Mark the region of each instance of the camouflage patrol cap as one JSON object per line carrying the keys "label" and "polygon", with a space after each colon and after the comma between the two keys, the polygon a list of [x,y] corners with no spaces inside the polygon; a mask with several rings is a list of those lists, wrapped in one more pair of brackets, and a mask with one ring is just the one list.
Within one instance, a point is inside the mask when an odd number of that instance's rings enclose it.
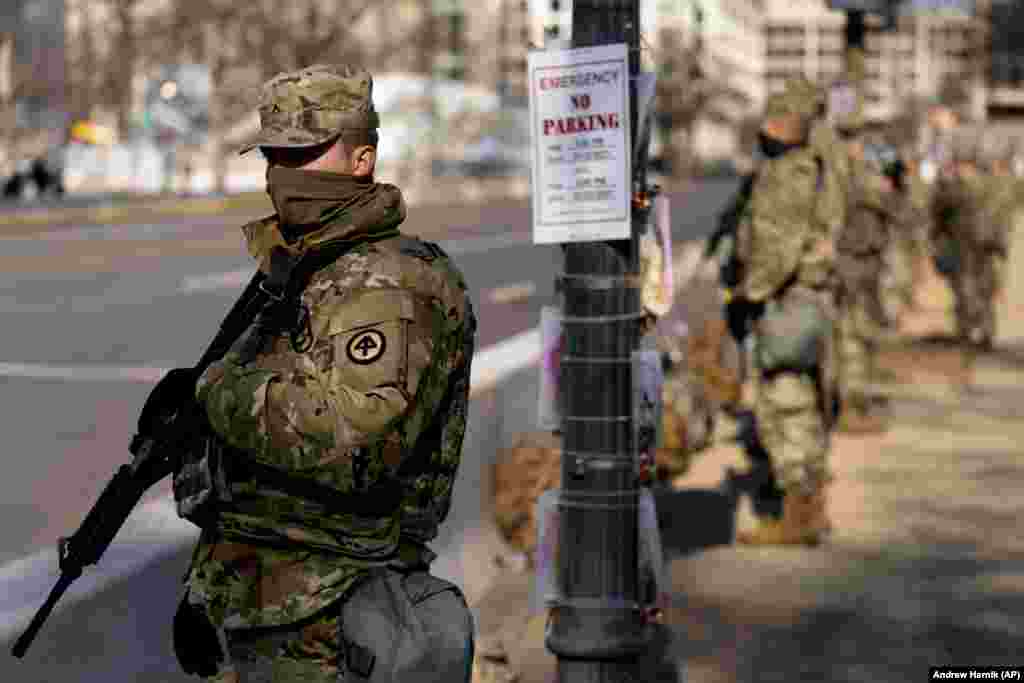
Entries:
{"label": "camouflage patrol cap", "polygon": [[786,82],[785,87],[782,91],[769,96],[766,102],[765,111],[765,118],[769,119],[794,115],[798,116],[803,120],[808,121],[816,116],[817,110],[817,102],[813,90],[806,87],[806,79],[791,79]]}
{"label": "camouflage patrol cap", "polygon": [[377,129],[380,122],[372,102],[372,76],[367,70],[347,65],[328,65],[318,64],[295,71],[278,74],[263,85],[259,102],[260,132],[239,151],[243,154],[259,146],[282,148],[301,148],[314,146],[328,141],[346,129]]}

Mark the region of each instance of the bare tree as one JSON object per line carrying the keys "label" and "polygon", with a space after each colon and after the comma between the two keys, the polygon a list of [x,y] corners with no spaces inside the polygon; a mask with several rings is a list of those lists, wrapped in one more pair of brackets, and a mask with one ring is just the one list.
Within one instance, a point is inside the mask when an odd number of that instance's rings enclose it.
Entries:
{"label": "bare tree", "polygon": [[953,109],[960,109],[966,106],[970,101],[970,92],[962,76],[952,73],[946,73],[940,81],[937,94],[939,102],[943,105]]}
{"label": "bare tree", "polygon": [[712,100],[728,92],[726,85],[710,77],[705,71],[701,63],[702,45],[699,40],[692,45],[680,47],[675,46],[677,35],[669,31],[662,34],[660,43],[663,47],[659,54],[659,68],[656,92],[656,109],[666,136],[664,156],[671,166],[674,175],[690,173],[694,162],[693,140],[697,121],[707,110]]}
{"label": "bare tree", "polygon": [[138,66],[138,32],[136,19],[139,0],[108,0],[112,12],[109,41],[111,48],[102,72],[104,76],[101,92],[106,93],[116,113],[118,129],[123,136],[131,127],[133,77]]}
{"label": "bare tree", "polygon": [[364,22],[371,12],[394,12],[400,0],[357,0],[342,4],[331,0],[294,0],[286,4],[275,0],[171,0],[162,8],[140,16],[141,0],[67,0],[81,18],[75,35],[69,35],[68,66],[68,95],[73,112],[83,114],[97,107],[114,112],[122,132],[130,127],[133,99],[133,76],[161,65],[189,62],[207,65],[210,74],[209,131],[216,188],[223,189],[227,150],[223,135],[252,111],[257,84],[277,73],[323,62],[365,63],[369,59],[430,65],[417,51],[433,48],[431,21],[411,22],[385,36]]}

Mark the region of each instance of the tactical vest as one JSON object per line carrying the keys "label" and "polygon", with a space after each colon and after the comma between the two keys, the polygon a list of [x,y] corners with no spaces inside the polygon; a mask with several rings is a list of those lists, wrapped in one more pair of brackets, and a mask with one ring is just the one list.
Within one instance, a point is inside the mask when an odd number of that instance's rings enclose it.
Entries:
{"label": "tactical vest", "polygon": [[[436,538],[440,524],[445,520],[449,511],[466,429],[472,361],[477,325],[471,301],[466,294],[464,321],[446,319],[435,333],[433,357],[429,372],[422,377],[402,428],[404,454],[397,475],[403,490],[401,524],[401,535],[405,538],[424,544]],[[404,236],[396,240],[378,245],[382,247],[396,246],[402,254],[426,261],[434,267],[454,271],[449,257],[435,244]],[[445,382],[442,374],[446,366],[452,369]],[[428,414],[431,405],[436,406],[433,414]],[[457,273],[451,271],[448,276],[457,277]]]}
{"label": "tactical vest", "polygon": [[881,210],[871,206],[866,199],[866,194],[869,190],[865,186],[868,179],[859,172],[851,173],[849,204],[847,212],[847,223],[841,232],[837,247],[841,253],[865,256],[882,252],[888,243],[888,232],[886,226],[886,217]]}
{"label": "tactical vest", "polygon": [[[385,557],[397,549],[397,538],[387,532],[388,541],[350,538],[347,530],[387,527],[389,519],[401,518],[401,536],[425,543],[434,538],[448,511],[464,438],[476,321],[467,295],[465,324],[445,318],[435,329],[432,363],[421,377],[416,394],[403,417],[393,427],[401,439],[402,458],[397,472],[369,486],[358,486],[355,491],[342,490],[283,469],[258,462],[226,444],[208,425],[192,442],[173,481],[179,515],[205,529],[214,528],[229,540],[270,545],[290,543],[266,531],[272,524],[256,524],[251,532],[229,521],[236,518],[282,516],[296,520],[314,520],[323,538],[303,538],[301,544],[331,552],[340,551],[363,557]],[[448,257],[435,245],[404,236],[377,243],[376,249],[393,249],[449,269]],[[372,452],[385,446],[384,442],[354,449],[350,453],[355,465],[379,454]]]}

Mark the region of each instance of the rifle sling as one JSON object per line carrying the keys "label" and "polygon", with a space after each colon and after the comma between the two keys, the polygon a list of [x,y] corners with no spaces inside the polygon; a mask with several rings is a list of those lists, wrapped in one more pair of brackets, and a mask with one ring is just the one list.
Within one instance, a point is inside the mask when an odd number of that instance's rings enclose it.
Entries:
{"label": "rifle sling", "polygon": [[296,299],[304,289],[310,277],[318,270],[332,263],[364,241],[340,241],[308,252],[297,258],[290,255],[281,247],[271,253],[270,273],[257,270],[247,287],[224,319],[216,336],[195,368],[197,376],[201,375],[211,364],[221,359],[238,339],[249,327],[270,301],[279,301],[287,298]]}
{"label": "rifle sling", "polygon": [[300,477],[284,469],[256,461],[248,454],[235,451],[229,465],[232,479],[251,481],[263,484],[290,495],[317,503],[334,513],[351,514],[368,517],[387,517],[397,509],[402,499],[402,489],[400,481],[390,476],[365,491],[344,493],[332,487],[304,477]]}

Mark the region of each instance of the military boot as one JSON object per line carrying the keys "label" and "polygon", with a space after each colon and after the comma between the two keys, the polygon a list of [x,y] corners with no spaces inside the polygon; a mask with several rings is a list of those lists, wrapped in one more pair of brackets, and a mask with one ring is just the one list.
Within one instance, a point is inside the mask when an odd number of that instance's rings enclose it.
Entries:
{"label": "military boot", "polygon": [[782,501],[782,514],[780,518],[769,516],[759,517],[757,529],[749,532],[741,532],[737,534],[737,542],[746,545],[774,545],[791,546],[800,545],[810,547],[819,545],[827,534],[827,530],[822,525],[824,498],[819,503],[817,491],[787,490]]}
{"label": "military boot", "polygon": [[831,483],[832,477],[827,475],[819,481],[816,481],[813,487],[811,495],[812,499],[811,511],[812,515],[809,525],[811,531],[819,535],[819,539],[823,539],[829,535],[832,531],[833,527],[828,515],[827,508],[827,486]]}

